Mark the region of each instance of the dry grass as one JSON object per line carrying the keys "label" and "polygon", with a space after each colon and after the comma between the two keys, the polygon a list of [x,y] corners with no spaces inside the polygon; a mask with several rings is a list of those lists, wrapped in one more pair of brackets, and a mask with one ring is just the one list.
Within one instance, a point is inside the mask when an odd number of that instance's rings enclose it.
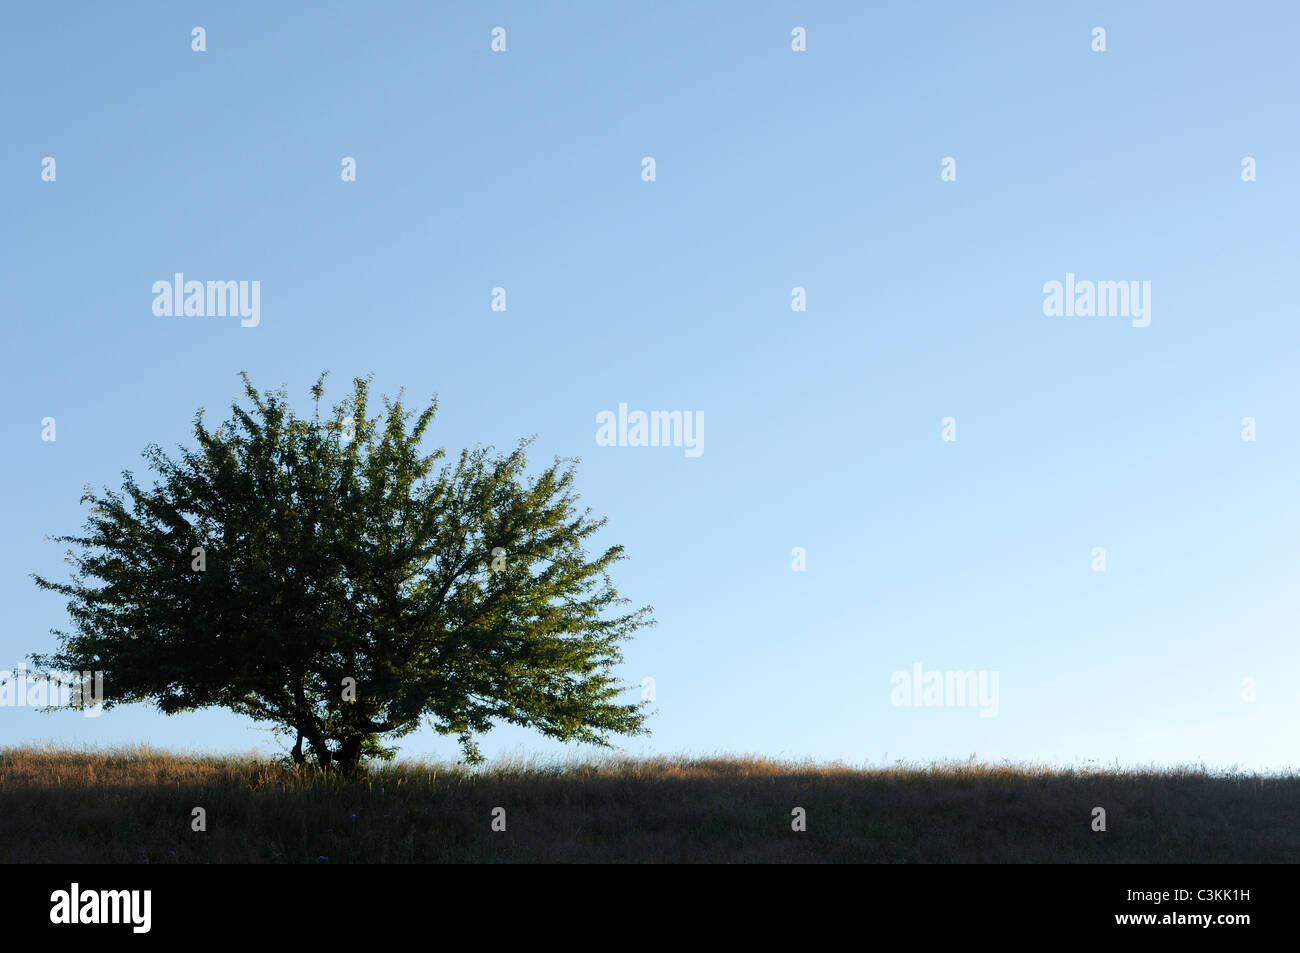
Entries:
{"label": "dry grass", "polygon": [[[0,862],[96,863],[771,862],[1172,862],[1300,862],[1300,778],[1199,770],[1077,770],[966,763],[862,769],[839,764],[787,763],[749,757],[627,759],[615,757],[593,762],[508,761],[483,769],[398,762],[351,781],[297,773],[291,767],[250,757],[192,756],[139,748],[106,751],[24,747],[0,749]],[[1107,809],[1107,833],[1091,831],[1091,811],[1096,805]],[[207,832],[191,831],[191,810],[206,808]],[[807,831],[791,831],[793,807],[807,810]],[[506,808],[507,831],[491,831],[491,811]]]}

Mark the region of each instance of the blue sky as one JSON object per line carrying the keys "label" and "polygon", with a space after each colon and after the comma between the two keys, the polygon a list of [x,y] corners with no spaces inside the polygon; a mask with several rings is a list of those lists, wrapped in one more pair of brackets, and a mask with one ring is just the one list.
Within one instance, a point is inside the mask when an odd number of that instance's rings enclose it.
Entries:
{"label": "blue sky", "polygon": [[[378,391],[441,399],[433,444],[506,448],[534,433],[541,455],[580,456],[578,490],[629,555],[614,577],[624,596],[655,607],[658,623],[627,646],[623,678],[656,680],[652,735],[623,741],[629,753],[742,752],[856,762],[964,758],[1279,768],[1296,763],[1298,539],[1297,327],[1292,292],[1300,170],[1294,59],[1300,16],[1293,5],[1127,4],[314,4],[309,13],[250,3],[9,6],[0,22],[3,353],[0,670],[51,647],[65,607],[29,574],[64,576],[61,548],[43,537],[80,528],[82,484],[118,486],[147,443],[188,443],[195,409],[224,420],[244,369],[260,387],[287,385],[297,401],[325,368],[337,399],[353,376],[373,373]],[[0,742],[147,743],[212,750],[280,750],[265,731],[220,710],[168,718],[137,705],[94,718],[0,707]],[[191,279],[260,281],[260,324],[245,328],[236,317],[156,317],[151,286],[179,271]],[[619,406],[701,413],[705,449],[597,446],[596,414]],[[1151,282],[1150,318],[1045,316],[1043,285],[1066,277]],[[893,705],[891,676],[919,662],[927,670],[997,672],[998,708]],[[569,751],[527,730],[505,727],[482,738],[484,754]],[[455,757],[455,742],[426,730],[405,740],[403,755]],[[490,50],[493,27],[506,28],[506,52]],[[206,53],[190,49],[194,26],[206,28]],[[492,288],[506,288],[507,310],[490,309]],[[792,288],[806,288],[807,311],[792,311]],[[345,156],[356,158],[357,181],[340,180]],[[806,29],[807,51],[791,50],[792,28]],[[1245,156],[1257,160],[1257,182],[1242,181]],[[943,158],[956,159],[956,181],[940,180]],[[942,418],[955,418],[957,440],[941,440]],[[56,418],[57,440],[41,440],[44,417]],[[1106,52],[1091,49],[1095,26],[1106,28]]]}

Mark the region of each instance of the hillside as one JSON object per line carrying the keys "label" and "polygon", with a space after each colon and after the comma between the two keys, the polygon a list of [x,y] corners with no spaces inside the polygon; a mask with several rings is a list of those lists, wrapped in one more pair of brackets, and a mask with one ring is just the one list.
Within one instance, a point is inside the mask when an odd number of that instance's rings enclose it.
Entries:
{"label": "hillside", "polygon": [[[748,862],[1044,862],[1247,863],[1300,861],[1300,777],[1176,771],[1085,771],[968,763],[869,769],[772,761],[745,757],[610,759],[582,764],[506,763],[475,770],[455,766],[405,763],[376,767],[352,781],[297,774],[288,766],[247,757],[188,756],[145,749],[82,752],[34,748],[0,748],[0,862],[132,863]],[[1105,807],[1107,831],[1092,831],[1092,810]],[[806,831],[791,830],[794,807],[806,811]],[[196,806],[206,812],[206,832],[190,829]],[[505,808],[505,831],[493,831],[493,810]]]}

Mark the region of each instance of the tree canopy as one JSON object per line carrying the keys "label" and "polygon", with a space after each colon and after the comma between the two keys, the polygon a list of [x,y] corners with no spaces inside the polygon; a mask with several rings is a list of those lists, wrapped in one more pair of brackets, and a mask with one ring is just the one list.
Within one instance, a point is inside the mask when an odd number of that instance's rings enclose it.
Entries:
{"label": "tree canopy", "polygon": [[325,373],[310,388],[315,408],[309,420],[293,414],[285,390],[260,392],[242,375],[248,408],[232,403],[233,418],[209,430],[201,408],[193,417],[197,446],[170,457],[153,443],[143,453],[158,480],[145,489],[125,470],[122,490],[86,491],[81,500],[92,507],[81,535],[53,537],[67,545],[74,576],[63,584],[35,575],[38,586],[67,596],[72,631],[55,630],[59,651],[31,657],[42,668],[105,671],[105,706],[149,700],[167,714],[221,705],[296,736],[293,758],[321,766],[351,772],[367,757],[391,757],[389,742],[426,724],[458,738],[468,761],[482,760],[474,738],[499,722],[530,726],[548,737],[608,746],[611,735],[644,733],[645,703],[619,703],[624,690],[612,675],[623,643],[640,627],[653,624],[650,607],[628,610],[607,572],[625,553],[617,545],[589,558],[585,544],[606,522],[577,507],[573,460],[558,459],[531,477],[526,472],[526,439],[508,454],[477,447],[449,462],[445,450],[423,453],[420,443],[437,410],[436,398],[417,414],[399,396],[370,417],[369,379],[355,378],[352,394],[322,419]]}

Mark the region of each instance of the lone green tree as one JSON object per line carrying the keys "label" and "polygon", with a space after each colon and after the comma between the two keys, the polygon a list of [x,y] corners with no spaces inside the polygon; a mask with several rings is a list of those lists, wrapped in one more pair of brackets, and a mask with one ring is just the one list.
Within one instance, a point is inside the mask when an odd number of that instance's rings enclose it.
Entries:
{"label": "lone green tree", "polygon": [[392,757],[385,743],[427,724],[458,737],[468,761],[481,760],[474,738],[500,721],[531,727],[552,738],[609,746],[609,735],[644,733],[645,703],[618,703],[623,690],[611,674],[623,641],[651,620],[651,607],[626,611],[606,571],[625,554],[617,545],[589,559],[583,543],[605,523],[576,508],[573,461],[559,459],[531,478],[525,475],[527,439],[507,455],[483,448],[463,451],[452,465],[442,449],[425,455],[418,446],[436,411],[436,399],[418,414],[385,397],[383,412],[369,417],[369,380],[356,378],[352,394],[321,419],[324,373],[311,389],[315,410],[310,420],[293,414],[285,390],[259,392],[242,373],[248,410],[233,402],[233,418],[209,431],[200,408],[193,421],[198,446],[173,458],[151,443],[143,454],[159,480],[146,490],[125,470],[123,491],[85,492],[91,510],[81,536],[61,536],[74,570],[70,583],[34,576],[39,587],[67,595],[72,631],[56,631],[58,652],[31,656],[43,670],[105,671],[105,706],[151,700],[166,714],[222,705],[294,737],[293,759],[351,774],[366,757]]}

